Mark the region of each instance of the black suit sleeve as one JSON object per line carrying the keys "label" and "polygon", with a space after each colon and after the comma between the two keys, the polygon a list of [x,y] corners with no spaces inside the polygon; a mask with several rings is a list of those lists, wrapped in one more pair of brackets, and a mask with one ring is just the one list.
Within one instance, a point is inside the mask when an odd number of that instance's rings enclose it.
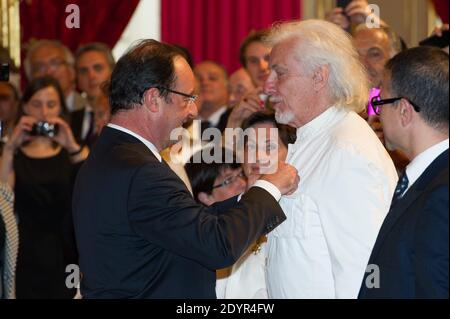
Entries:
{"label": "black suit sleeve", "polygon": [[430,195],[426,202],[416,227],[415,252],[416,270],[416,298],[449,298],[449,279],[448,275],[449,267],[449,204],[448,185],[435,189]]}
{"label": "black suit sleeve", "polygon": [[[128,206],[128,217],[131,228],[138,234],[153,243],[176,254],[192,259],[211,269],[223,268],[232,265],[242,254],[249,245],[262,235],[274,228],[284,220],[285,216],[276,200],[266,191],[257,187],[253,187],[241,198],[240,202],[230,205],[232,201],[206,208],[196,203],[177,176],[168,169],[161,169],[160,163],[148,163],[136,172],[129,189]],[[224,212],[223,208],[227,209],[227,213],[217,214],[217,212]]]}

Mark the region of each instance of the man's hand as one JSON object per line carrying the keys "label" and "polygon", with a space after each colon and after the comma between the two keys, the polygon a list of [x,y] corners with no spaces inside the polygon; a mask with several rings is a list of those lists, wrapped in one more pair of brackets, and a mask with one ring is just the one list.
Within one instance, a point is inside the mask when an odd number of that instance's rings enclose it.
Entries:
{"label": "man's hand", "polygon": [[332,11],[327,13],[326,16],[326,20],[335,24],[339,26],[343,29],[345,30],[349,28],[350,24],[350,22],[345,13],[343,8],[337,7],[332,10]]}
{"label": "man's hand", "polygon": [[261,180],[265,180],[271,183],[277,187],[280,191],[282,195],[289,195],[293,193],[297,190],[300,179],[298,175],[297,169],[291,165],[287,164],[283,162],[278,162],[278,169],[276,173],[266,175],[262,175]]}
{"label": "man's hand", "polygon": [[247,94],[233,109],[229,117],[227,124],[227,128],[238,128],[242,126],[243,121],[247,118],[252,114],[256,112],[263,111],[265,107],[264,105],[264,101],[261,101],[260,94],[264,92],[262,88],[258,87],[253,91]]}

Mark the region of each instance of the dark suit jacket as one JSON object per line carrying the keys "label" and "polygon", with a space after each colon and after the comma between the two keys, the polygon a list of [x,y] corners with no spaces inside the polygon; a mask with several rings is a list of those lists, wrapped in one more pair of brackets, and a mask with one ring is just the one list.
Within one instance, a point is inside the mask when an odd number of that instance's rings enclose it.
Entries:
{"label": "dark suit jacket", "polygon": [[84,116],[84,109],[82,109],[70,113],[70,124],[72,131],[73,134],[77,142],[77,143],[82,144],[83,140],[81,136],[82,131],[82,127]]}
{"label": "dark suit jacket", "polygon": [[147,147],[133,136],[105,126],[87,160],[79,172],[74,191],[73,206],[75,229],[80,258],[80,269],[83,274],[80,293],[87,298],[215,298],[215,270],[232,265],[252,242],[281,223],[286,218],[278,203],[265,190],[255,187],[246,193],[238,204],[236,198],[206,208],[197,204],[183,183],[165,162],[159,162]]}
{"label": "dark suit jacket", "polygon": [[399,201],[393,204],[381,228],[369,261],[369,265],[378,265],[380,278],[380,288],[367,288],[366,283],[367,276],[375,272],[366,272],[358,298],[449,298],[449,292],[449,196],[449,155],[447,150],[436,158]]}
{"label": "dark suit jacket", "polygon": [[88,130],[88,135],[83,138],[82,135],[82,128],[85,117],[89,115],[84,108],[83,109],[75,111],[70,114],[70,124],[74,137],[78,144],[83,145],[87,145],[90,149],[96,141],[97,136],[91,136],[91,130],[95,130],[94,122],[93,118],[90,122],[90,126]]}

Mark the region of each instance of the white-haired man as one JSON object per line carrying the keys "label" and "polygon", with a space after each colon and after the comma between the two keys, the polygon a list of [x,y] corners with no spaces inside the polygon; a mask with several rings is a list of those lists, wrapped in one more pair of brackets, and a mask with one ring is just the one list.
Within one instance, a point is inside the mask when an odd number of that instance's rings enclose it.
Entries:
{"label": "white-haired man", "polygon": [[368,87],[366,75],[349,37],[342,29],[331,23],[317,20],[281,24],[273,29],[268,40],[273,47],[270,59],[271,73],[265,85],[265,90],[274,106],[277,121],[297,128],[297,142],[289,147],[287,161],[298,169],[301,180],[298,190],[292,195],[283,197],[280,203],[287,216],[287,221],[269,235],[267,274],[270,298],[356,298],[369,256],[381,224],[388,211],[398,176],[393,164],[382,144],[365,121],[357,114],[366,106]]}

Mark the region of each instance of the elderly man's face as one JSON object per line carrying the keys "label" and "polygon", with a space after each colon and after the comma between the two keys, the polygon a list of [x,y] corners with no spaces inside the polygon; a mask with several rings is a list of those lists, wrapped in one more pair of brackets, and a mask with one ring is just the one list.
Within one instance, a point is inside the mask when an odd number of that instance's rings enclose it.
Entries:
{"label": "elderly man's face", "polygon": [[225,106],[228,102],[228,87],[227,76],[223,69],[214,63],[208,62],[204,62],[199,64],[195,67],[195,75],[198,79],[200,83],[200,94],[204,102],[210,103],[217,106]]}
{"label": "elderly man's face", "polygon": [[393,55],[389,38],[386,33],[378,29],[363,29],[354,34],[353,43],[358,52],[361,61],[364,65],[368,73],[372,87],[379,87],[381,83],[384,66],[388,59],[390,59]]}
{"label": "elderly man's face", "polygon": [[290,39],[277,44],[273,49],[271,54],[270,63],[271,69],[269,77],[265,84],[265,92],[270,95],[270,99],[277,114],[275,114],[277,122],[295,127],[301,127],[310,121],[316,116],[314,106],[313,96],[314,92],[313,81],[313,76],[305,72],[295,54],[297,47],[298,40]]}
{"label": "elderly man's face", "polygon": [[253,85],[252,81],[248,73],[245,69],[241,68],[232,74],[229,79],[229,92],[230,90],[229,103],[230,107],[233,107],[239,103],[244,97],[248,93],[255,89]]}
{"label": "elderly man's face", "polygon": [[75,79],[75,72],[73,66],[69,65],[62,49],[48,45],[43,45],[34,51],[30,58],[32,78],[48,75],[54,77],[58,82],[66,96],[70,93],[73,88]]}

